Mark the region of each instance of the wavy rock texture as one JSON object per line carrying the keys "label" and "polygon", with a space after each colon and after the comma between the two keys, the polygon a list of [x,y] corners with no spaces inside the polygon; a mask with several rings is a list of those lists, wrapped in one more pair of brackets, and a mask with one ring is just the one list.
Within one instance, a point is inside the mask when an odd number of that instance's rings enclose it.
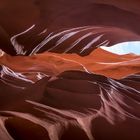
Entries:
{"label": "wavy rock texture", "polygon": [[101,49],[100,46],[110,46],[120,42],[129,41],[140,41],[140,31],[139,27],[140,17],[140,12],[139,8],[140,2],[137,0],[120,1],[112,0],[75,0],[66,0],[41,0],[15,0],[11,1],[7,0],[1,0],[0,9],[0,101],[0,140],[92,140],[140,140],[140,135],[139,131],[140,127],[140,56],[132,54],[120,55],[114,54]]}
{"label": "wavy rock texture", "polygon": [[[67,1],[63,0],[41,0],[43,1],[35,0],[24,0],[17,1],[19,0],[14,0],[11,2],[8,0],[1,0],[1,5],[0,9],[1,13],[0,20],[0,24],[3,30],[5,31],[4,35],[1,33],[0,37],[4,38],[0,41],[1,48],[8,53],[13,55],[20,54],[25,54],[27,55],[31,53],[33,49],[49,37],[61,32],[67,29],[68,30],[75,28],[86,26],[90,26],[93,28],[84,32],[81,32],[73,35],[73,42],[78,36],[79,38],[78,34],[82,35],[90,32],[94,33],[88,37],[88,41],[91,41],[96,36],[104,34],[104,35],[98,44],[103,43],[101,42],[107,40],[110,42],[108,46],[115,44],[119,42],[126,41],[139,40],[140,29],[138,23],[140,22],[140,18],[139,14],[140,14],[139,6],[140,2],[137,0],[132,1],[132,0],[127,1],[121,0],[123,1],[109,0],[100,1],[92,0],[76,0],[78,1],[70,0]],[[67,35],[68,31],[62,34],[58,35],[54,38],[53,37],[53,42],[60,38],[64,35]],[[43,51],[49,48],[44,43]],[[53,44],[49,44],[49,47],[53,47]],[[6,42],[1,41],[4,39],[4,40],[10,40]],[[17,42],[17,43],[14,42],[12,36]],[[92,47],[91,52],[95,47]],[[29,30],[25,30],[31,27],[32,26]],[[5,32],[8,35],[5,36]],[[98,46],[95,43],[94,46]],[[76,29],[72,31],[77,31]],[[17,46],[16,44],[20,44]]]}
{"label": "wavy rock texture", "polygon": [[[1,81],[0,83],[1,87],[0,91],[1,95],[0,101],[1,115],[1,139],[38,139],[49,139],[53,140],[62,139],[81,139],[85,140],[88,139],[92,140],[95,139],[99,140],[106,139],[132,139],[139,140],[140,136],[139,134],[140,120],[139,104],[140,98],[139,68],[139,56],[131,55],[127,55],[121,56],[107,52],[101,49],[97,49],[90,55],[83,57],[73,54],[58,54],[45,52],[45,53],[29,56],[17,56],[13,57],[3,53],[0,59],[1,67]],[[131,131],[133,126],[133,134]],[[101,54],[104,57],[100,57]]]}

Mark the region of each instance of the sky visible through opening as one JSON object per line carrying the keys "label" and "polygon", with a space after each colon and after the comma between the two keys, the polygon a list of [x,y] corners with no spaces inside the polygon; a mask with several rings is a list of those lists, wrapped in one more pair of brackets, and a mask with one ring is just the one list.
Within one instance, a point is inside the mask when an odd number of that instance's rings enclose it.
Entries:
{"label": "sky visible through opening", "polygon": [[110,47],[106,47],[102,46],[101,48],[107,51],[117,54],[121,55],[126,54],[132,53],[135,54],[140,55],[140,41],[132,41],[130,42],[125,42],[114,45]]}

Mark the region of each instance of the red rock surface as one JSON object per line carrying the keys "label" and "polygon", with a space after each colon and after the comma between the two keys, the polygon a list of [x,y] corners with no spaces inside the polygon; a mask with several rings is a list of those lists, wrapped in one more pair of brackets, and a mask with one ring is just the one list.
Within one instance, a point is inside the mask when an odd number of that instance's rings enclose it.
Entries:
{"label": "red rock surface", "polygon": [[139,0],[117,0],[70,0],[19,0],[1,0],[0,9],[0,48],[3,50],[0,50],[0,140],[79,140],[140,140],[140,132],[139,134],[140,125],[140,56],[132,54],[120,55],[114,54],[101,49],[100,46],[110,46],[117,43],[127,41],[140,41],[140,30],[139,26],[140,18]]}

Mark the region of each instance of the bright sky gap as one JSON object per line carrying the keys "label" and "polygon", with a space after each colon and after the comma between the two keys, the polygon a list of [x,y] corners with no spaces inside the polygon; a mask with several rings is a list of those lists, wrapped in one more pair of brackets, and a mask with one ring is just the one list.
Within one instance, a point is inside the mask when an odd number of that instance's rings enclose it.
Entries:
{"label": "bright sky gap", "polygon": [[126,54],[132,53],[135,54],[140,55],[140,41],[132,41],[130,42],[125,42],[113,45],[114,46],[109,47],[101,46],[101,48],[107,51],[117,54],[121,55]]}

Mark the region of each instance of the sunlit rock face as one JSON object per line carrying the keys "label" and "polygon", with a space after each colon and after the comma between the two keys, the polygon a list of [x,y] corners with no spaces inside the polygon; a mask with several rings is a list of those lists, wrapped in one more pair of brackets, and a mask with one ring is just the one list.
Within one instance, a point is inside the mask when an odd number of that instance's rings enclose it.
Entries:
{"label": "sunlit rock face", "polygon": [[[140,4],[138,0],[119,1],[115,0],[62,0],[7,0],[1,0],[0,9],[0,140],[94,140],[140,140],[140,57],[139,52],[140,30],[139,26],[140,18],[140,12],[139,8]],[[125,44],[127,41],[128,45]]]}

